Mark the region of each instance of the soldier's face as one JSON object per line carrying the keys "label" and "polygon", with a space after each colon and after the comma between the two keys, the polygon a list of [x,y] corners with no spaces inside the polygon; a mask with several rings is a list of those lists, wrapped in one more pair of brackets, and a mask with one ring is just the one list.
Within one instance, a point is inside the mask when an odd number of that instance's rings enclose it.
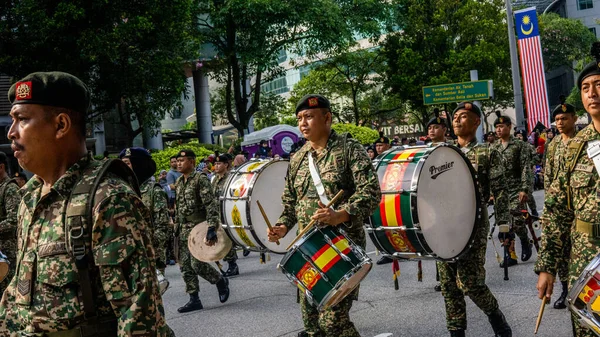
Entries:
{"label": "soldier's face", "polygon": [[122,161],[129,167],[133,170],[132,164],[129,158],[122,158]]}
{"label": "soldier's face", "polygon": [[498,124],[496,127],[496,134],[499,138],[503,138],[504,139],[509,136],[510,136],[511,128],[509,125],[503,124]]}
{"label": "soldier's face", "polygon": [[516,134],[516,138],[517,138],[522,141],[523,141],[523,137],[521,133],[517,133],[519,134]]}
{"label": "soldier's face", "polygon": [[12,124],[8,132],[8,137],[12,142],[11,147],[21,167],[29,171],[37,174],[41,172],[40,170],[48,169],[48,164],[54,162],[53,159],[60,155],[61,150],[57,145],[58,136],[56,119],[49,115],[44,106],[32,104],[17,104],[12,107],[10,114],[12,120]]}
{"label": "soldier's face", "polygon": [[177,168],[179,172],[186,174],[190,173],[194,170],[195,164],[195,160],[191,158],[185,157],[180,157],[178,158],[177,159]]}
{"label": "soldier's face", "polygon": [[459,137],[466,137],[475,136],[477,128],[481,122],[481,119],[474,113],[468,110],[461,109],[457,111],[454,115],[452,123],[455,135]]}
{"label": "soldier's face", "polygon": [[228,166],[226,163],[220,162],[216,162],[214,166],[214,169],[215,173],[220,174],[222,174],[226,172]]}
{"label": "soldier's face", "polygon": [[555,120],[556,126],[560,133],[566,134],[570,134],[574,131],[575,125],[577,118],[575,114],[567,113],[565,114],[560,114],[555,117]]}
{"label": "soldier's face", "polygon": [[582,83],[581,92],[581,98],[583,103],[586,110],[590,115],[596,119],[600,118],[600,75],[593,75],[584,79]]}
{"label": "soldier's face", "polygon": [[428,136],[432,141],[437,142],[444,141],[445,139],[446,128],[444,126],[436,124],[433,124],[428,127]]}
{"label": "soldier's face", "polygon": [[389,144],[381,143],[377,143],[376,145],[376,149],[377,153],[382,153],[386,151],[390,148],[390,146]]}
{"label": "soldier's face", "polygon": [[320,109],[308,109],[298,112],[297,117],[298,127],[304,138],[312,142],[320,140],[324,138],[328,138],[331,128],[331,112]]}

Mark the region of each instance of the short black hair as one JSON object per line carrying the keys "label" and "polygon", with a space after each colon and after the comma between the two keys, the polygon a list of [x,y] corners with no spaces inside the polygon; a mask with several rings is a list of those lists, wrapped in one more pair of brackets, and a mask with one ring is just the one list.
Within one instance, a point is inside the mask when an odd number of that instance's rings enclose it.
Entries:
{"label": "short black hair", "polygon": [[6,154],[4,152],[0,151],[0,164],[4,164],[5,168],[5,171],[8,171],[8,158]]}

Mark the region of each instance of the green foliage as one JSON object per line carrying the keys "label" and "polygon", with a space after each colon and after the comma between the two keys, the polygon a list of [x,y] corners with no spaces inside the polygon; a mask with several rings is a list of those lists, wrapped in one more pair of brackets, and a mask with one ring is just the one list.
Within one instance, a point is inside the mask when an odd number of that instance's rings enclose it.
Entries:
{"label": "green foliage", "polygon": [[[577,86],[574,86],[566,99],[566,103],[570,104],[574,106],[575,106],[577,115],[579,116],[583,116],[587,113],[583,104],[581,97],[581,93]],[[553,107],[550,108],[553,109]]]}
{"label": "green foliage", "polygon": [[188,122],[182,126],[180,130],[197,130],[197,122],[195,121],[191,121],[193,122]]}
{"label": "green foliage", "polygon": [[153,152],[152,157],[157,165],[157,172],[160,172],[160,170],[169,170],[170,166],[170,157],[176,155],[180,150],[185,149],[191,149],[196,155],[198,160],[202,159],[210,155],[210,154],[214,154],[216,150],[220,153],[226,153],[226,149],[210,144],[200,144],[191,142],[189,143],[183,144],[167,148],[161,151]]}
{"label": "green foliage", "polygon": [[334,124],[331,128],[338,133],[342,133],[346,132],[351,134],[354,139],[358,140],[361,144],[366,145],[374,143],[379,137],[379,133],[375,130],[371,129],[367,127],[358,126],[351,124]]}
{"label": "green foliage", "polygon": [[2,50],[0,54],[0,73],[4,73],[18,78],[35,71],[59,70],[71,73],[82,79],[90,88],[93,110],[89,118],[96,118],[103,114],[114,115],[115,122],[124,125],[130,143],[144,128],[157,130],[163,117],[181,105],[181,95],[187,91],[183,67],[184,61],[197,58],[198,45],[191,34],[193,0],[160,1],[156,0],[139,1],[133,0],[111,1],[98,0],[82,1],[65,1],[24,0],[4,2],[0,9],[0,43]]}
{"label": "green foliage", "polygon": [[457,1],[435,0],[396,0],[399,8],[397,22],[401,23],[404,31],[388,35],[383,47],[388,67],[386,74],[386,84],[399,99],[410,104],[412,117],[424,125],[430,117],[430,111],[434,109],[423,105],[422,86],[470,81],[470,70],[475,69],[479,70],[479,79],[494,79],[494,90],[496,98],[493,102],[483,100],[484,108],[492,105],[505,107],[513,104],[511,72],[504,1],[500,0],[481,1],[473,0]]}
{"label": "green foliage", "polygon": [[539,16],[539,27],[545,67],[547,71],[563,66],[573,69],[573,63],[584,59],[588,59],[590,47],[596,39],[595,34],[590,31],[580,20],[575,19],[563,18],[555,13],[547,13]]}
{"label": "green foliage", "polygon": [[[216,57],[211,61],[212,74],[218,82],[222,84],[226,91],[225,108],[228,120],[242,134],[253,114],[260,110],[261,98],[261,85],[282,75],[284,70],[279,66],[280,54],[284,50],[303,57],[311,58],[319,53],[345,47],[354,42],[356,34],[376,38],[383,32],[388,31],[393,24],[391,15],[392,7],[389,1],[371,0],[358,0],[354,1],[338,0],[263,0],[259,1],[247,0],[237,1],[199,1],[198,14],[198,36],[208,45],[215,48]],[[248,89],[244,84],[248,78],[254,79]]]}

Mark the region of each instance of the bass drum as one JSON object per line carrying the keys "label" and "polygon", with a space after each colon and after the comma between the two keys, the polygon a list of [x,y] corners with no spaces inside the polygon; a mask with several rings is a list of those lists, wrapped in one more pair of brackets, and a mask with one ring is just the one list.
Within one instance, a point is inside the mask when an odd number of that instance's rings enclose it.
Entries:
{"label": "bass drum", "polygon": [[378,249],[387,255],[409,259],[434,258],[444,261],[454,261],[469,250],[474,238],[475,230],[481,214],[479,192],[477,188],[474,169],[469,161],[459,149],[450,145],[442,144],[435,147],[422,146],[393,148],[378,156],[374,163],[379,178],[382,196],[379,206],[370,218],[370,224],[366,225],[369,236]]}
{"label": "bass drum", "polygon": [[590,329],[598,336],[600,336],[600,253],[588,265],[578,279],[573,285],[567,297],[569,308],[578,318],[582,325]]}
{"label": "bass drum", "polygon": [[275,225],[283,210],[282,198],[289,161],[285,160],[251,160],[230,173],[228,180],[225,184],[224,195],[220,197],[224,227],[227,233],[236,244],[250,251],[264,252],[268,251],[279,254],[286,254],[286,248],[294,239],[294,235],[289,235],[279,240],[279,245],[268,240],[267,230],[268,228],[258,206],[257,201],[261,204],[271,224]]}

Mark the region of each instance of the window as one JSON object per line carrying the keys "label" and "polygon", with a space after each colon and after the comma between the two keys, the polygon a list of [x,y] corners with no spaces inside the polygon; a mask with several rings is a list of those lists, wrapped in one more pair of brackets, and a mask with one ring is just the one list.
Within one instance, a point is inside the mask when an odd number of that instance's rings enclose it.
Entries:
{"label": "window", "polygon": [[590,32],[591,32],[595,35],[593,36],[597,36],[596,33],[596,28],[594,27],[590,28],[589,27]]}
{"label": "window", "polygon": [[581,10],[592,9],[593,7],[593,0],[578,0],[578,9]]}
{"label": "window", "polygon": [[281,94],[289,91],[289,89],[287,85],[287,80],[285,76],[282,76],[266,83],[261,85],[261,90],[265,92],[276,94]]}

